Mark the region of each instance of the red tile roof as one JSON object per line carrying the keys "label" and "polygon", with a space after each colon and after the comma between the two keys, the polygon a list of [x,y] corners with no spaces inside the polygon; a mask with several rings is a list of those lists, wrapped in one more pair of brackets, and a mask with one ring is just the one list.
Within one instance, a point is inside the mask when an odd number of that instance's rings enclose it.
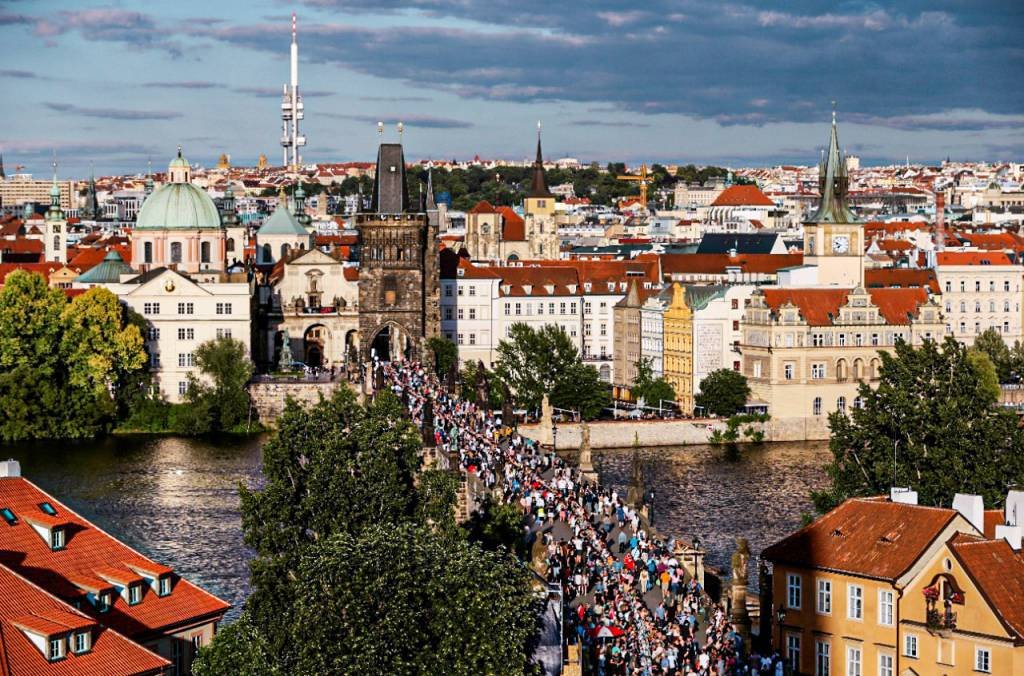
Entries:
{"label": "red tile roof", "polygon": [[[784,305],[788,303],[798,307],[801,315],[809,326],[830,326],[839,315],[839,310],[846,302],[851,289],[815,288],[776,288],[763,290],[766,302],[771,309],[776,312]],[[928,301],[928,292],[921,288],[870,288],[866,290],[885,321],[894,325],[904,325],[908,323],[908,314],[916,316],[918,305]]]}
{"label": "red tile roof", "polygon": [[[0,505],[11,509],[18,520],[13,526],[0,521],[0,564],[6,565],[60,598],[69,600],[82,598],[86,592],[74,584],[73,578],[121,580],[138,579],[140,575],[130,567],[146,570],[159,565],[103,531],[21,476],[0,478]],[[98,616],[101,622],[132,638],[162,633],[171,628],[193,623],[204,618],[218,619],[229,608],[228,604],[184,579],[172,577],[172,593],[162,597],[146,586],[140,604],[130,605],[118,595],[111,610]],[[38,505],[49,501],[55,508],[60,519],[67,523],[65,548],[55,553],[27,521],[30,517],[36,519],[43,514]],[[86,601],[82,608],[88,611],[92,606]]]}
{"label": "red tile roof", "polygon": [[864,271],[866,287],[895,287],[902,288],[923,287],[936,294],[940,293],[940,287],[934,269],[928,268],[869,268]]}
{"label": "red tile roof", "polygon": [[1011,635],[1019,640],[1024,639],[1024,558],[1012,549],[1004,539],[992,540],[960,537],[949,543],[949,547],[980,591],[992,609]]}
{"label": "red tile roof", "polygon": [[1011,265],[1013,264],[1009,257],[1004,253],[995,251],[975,252],[954,252],[945,251],[937,253],[937,264],[941,266],[944,265],[958,265],[962,266],[969,265]]}
{"label": "red tile roof", "polygon": [[771,207],[775,206],[774,202],[769,198],[755,185],[735,185],[727,188],[720,194],[711,205],[712,207],[721,206],[766,206]]}
{"label": "red tile roof", "polygon": [[491,214],[496,213],[495,207],[485,200],[481,200],[467,212],[471,214]]}
{"label": "red tile roof", "polygon": [[953,510],[895,503],[881,498],[867,499],[849,499],[817,520],[764,550],[761,556],[774,563],[788,564],[805,568],[828,570],[877,579],[894,581],[909,570],[931,544],[953,520],[958,513]]}
{"label": "red tile roof", "polygon": [[662,273],[666,276],[673,274],[726,274],[727,268],[738,267],[742,273],[763,274],[775,274],[780,269],[803,265],[803,254],[742,254],[732,257],[727,254],[695,253],[693,254],[666,254],[661,256]]}
{"label": "red tile roof", "polygon": [[83,272],[101,263],[112,248],[121,256],[122,260],[130,265],[131,261],[131,249],[130,245],[124,244],[119,244],[111,245],[108,244],[95,247],[80,248],[69,261],[69,265],[78,268]]}
{"label": "red tile roof", "polygon": [[904,325],[909,323],[909,317],[916,316],[919,305],[928,302],[928,291],[922,288],[877,288],[868,290],[872,301],[879,309],[880,313],[888,324],[895,325]]}
{"label": "red tile roof", "polygon": [[50,275],[64,267],[63,264],[51,262],[45,263],[0,263],[0,285],[2,285],[8,275],[18,270],[24,270],[42,275],[45,279],[49,280]]}
{"label": "red tile roof", "polygon": [[502,239],[505,241],[525,241],[526,237],[524,220],[510,207],[505,206],[496,208],[497,213],[501,214],[503,219],[502,232]]}
{"label": "red tile roof", "polygon": [[1015,250],[1019,250],[1024,247],[1024,238],[1017,234],[1008,232],[986,233],[956,232],[956,237],[976,248],[988,250],[1001,250],[1006,249]]}
{"label": "red tile roof", "polygon": [[[5,676],[25,674],[72,676],[103,674],[118,675],[159,674],[172,665],[168,661],[136,644],[112,629],[97,626],[94,620],[48,593],[6,566],[0,565],[0,641],[0,675]],[[92,648],[82,655],[71,653],[59,661],[50,663],[19,627],[47,634],[59,634],[91,627]]]}

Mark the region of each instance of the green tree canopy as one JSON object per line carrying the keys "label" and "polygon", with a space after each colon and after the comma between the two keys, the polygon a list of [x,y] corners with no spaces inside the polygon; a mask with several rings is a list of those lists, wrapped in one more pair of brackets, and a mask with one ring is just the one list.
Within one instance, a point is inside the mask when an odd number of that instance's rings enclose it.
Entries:
{"label": "green tree canopy", "polygon": [[990,327],[977,336],[974,341],[973,348],[987,355],[995,368],[999,383],[1007,383],[1011,381],[1011,375],[1014,371],[1014,359],[1010,349],[1006,344],[1001,334],[995,329]]}
{"label": "green tree canopy", "polygon": [[930,340],[917,349],[900,342],[893,353],[881,352],[881,372],[877,390],[863,383],[858,390],[864,406],[852,409],[848,415],[836,412],[830,416],[832,461],[828,468],[831,487],[814,495],[815,507],[825,512],[849,497],[886,494],[891,486],[909,486],[918,492],[920,504],[949,507],[956,492],[979,493],[990,507],[1002,504],[1009,484],[1024,483],[1024,435],[1018,426],[1016,414],[998,405],[999,391],[989,359],[979,352],[972,352],[950,337],[940,346]]}
{"label": "green tree canopy", "polygon": [[708,374],[700,384],[700,391],[695,398],[696,405],[704,408],[707,412],[720,416],[731,416],[744,407],[750,394],[750,389],[745,376],[738,372],[728,369],[719,369]]}
{"label": "green tree canopy", "polygon": [[458,359],[458,350],[456,345],[451,341],[439,336],[433,336],[427,340],[426,345],[433,357],[435,373],[439,378],[446,376],[452,365],[457,363]]}
{"label": "green tree canopy", "polygon": [[190,374],[189,379],[188,399],[190,404],[203,406],[209,409],[210,421],[221,430],[230,430],[245,421],[248,415],[250,402],[247,386],[254,369],[245,344],[238,340],[228,337],[221,337],[200,344],[195,351],[196,362],[200,371],[209,381],[201,380]]}
{"label": "green tree canopy", "polygon": [[[647,405],[657,407],[661,401],[676,401],[676,394],[671,384],[662,377],[654,378],[651,360],[647,358],[641,358],[636,364],[637,375],[631,389],[634,399],[643,398]],[[692,413],[690,410],[684,413]]]}
{"label": "green tree canopy", "polygon": [[599,417],[603,410],[611,404],[612,393],[610,384],[602,381],[598,371],[593,365],[585,364],[577,360],[566,367],[556,382],[551,392],[550,401],[554,407],[578,410],[583,419],[590,420]]}
{"label": "green tree canopy", "polygon": [[571,368],[580,363],[579,353],[569,337],[559,325],[545,324],[537,330],[525,323],[515,323],[510,328],[509,339],[501,340],[497,349],[498,355],[495,371],[501,380],[508,384],[515,396],[518,405],[530,408],[538,408],[545,394],[550,395],[557,384]]}

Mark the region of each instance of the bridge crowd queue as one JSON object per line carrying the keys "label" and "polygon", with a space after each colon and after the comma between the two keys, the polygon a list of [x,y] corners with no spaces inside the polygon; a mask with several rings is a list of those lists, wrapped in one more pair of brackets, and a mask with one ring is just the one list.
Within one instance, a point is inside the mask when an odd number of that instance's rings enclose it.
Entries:
{"label": "bridge crowd queue", "polygon": [[[428,399],[434,421],[435,441],[447,453],[457,453],[462,470],[475,475],[508,503],[518,503],[525,512],[524,538],[543,537],[548,581],[560,583],[566,606],[566,630],[572,642],[578,641],[585,650],[590,672],[601,676],[714,675],[782,673],[780,658],[743,657],[742,642],[721,606],[712,603],[694,579],[688,580],[674,555],[675,541],[651,540],[641,527],[639,515],[615,492],[581,481],[577,470],[506,427],[491,412],[449,396],[434,376],[415,363],[381,365],[392,390],[406,403],[414,422],[422,427]],[[555,537],[554,530],[561,530],[563,537]]]}

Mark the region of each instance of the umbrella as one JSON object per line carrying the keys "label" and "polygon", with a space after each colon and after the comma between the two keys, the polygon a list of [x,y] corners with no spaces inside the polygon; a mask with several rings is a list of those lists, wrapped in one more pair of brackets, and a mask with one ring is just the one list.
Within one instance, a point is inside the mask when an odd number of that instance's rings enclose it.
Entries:
{"label": "umbrella", "polygon": [[601,625],[590,631],[592,637],[597,638],[614,638],[623,635],[624,631],[620,628],[616,626]]}

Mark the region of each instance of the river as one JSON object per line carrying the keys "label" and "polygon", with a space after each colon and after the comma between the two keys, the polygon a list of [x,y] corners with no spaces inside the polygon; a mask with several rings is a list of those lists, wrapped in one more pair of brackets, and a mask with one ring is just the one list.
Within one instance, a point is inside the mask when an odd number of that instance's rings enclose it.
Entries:
{"label": "river", "polygon": [[[114,536],[233,604],[227,620],[236,618],[248,593],[248,562],[251,555],[242,542],[237,483],[256,486],[260,483],[260,437],[203,440],[168,437],[111,437],[87,443],[35,443],[0,447],[0,457],[12,457],[22,462],[22,474]],[[748,538],[753,553],[801,525],[801,515],[810,509],[809,492],[824,485],[827,443],[771,444],[730,457],[724,449],[706,446],[650,449],[640,452],[648,487],[655,490],[655,516],[659,529],[688,538],[698,535],[708,551],[708,563],[727,570],[736,535]],[[594,451],[603,482],[624,491],[630,478],[631,449]]]}

